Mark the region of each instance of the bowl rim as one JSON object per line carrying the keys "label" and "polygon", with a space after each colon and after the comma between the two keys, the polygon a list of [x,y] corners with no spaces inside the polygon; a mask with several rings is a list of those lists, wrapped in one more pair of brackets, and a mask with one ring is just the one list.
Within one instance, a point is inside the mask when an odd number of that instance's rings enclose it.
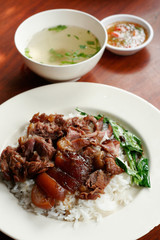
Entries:
{"label": "bowl rim", "polygon": [[[103,52],[106,46],[107,38],[107,34],[106,30],[104,26],[99,19],[92,15],[86,12],[78,10],[65,8],[59,8],[57,9],[51,9],[42,11],[34,14],[30,16],[20,23],[15,32],[14,37],[14,43],[18,51],[25,59],[25,60],[30,61],[35,64],[38,64],[39,66],[53,68],[53,67],[60,68],[67,68],[83,64],[90,61],[90,60],[94,58],[98,55],[101,54],[99,55],[103,54]],[[94,55],[90,58],[83,61],[79,62],[75,64],[58,65],[41,63],[32,59],[27,57],[24,53],[20,51],[16,41],[16,39],[18,32],[22,25],[33,17],[40,15],[46,14],[50,12],[64,12],[62,11],[69,12],[73,12],[82,14],[87,16],[91,18],[97,22],[98,22],[100,26],[101,26],[104,31],[105,38],[104,41],[103,45],[102,45],[100,50]]]}
{"label": "bowl rim", "polygon": [[[105,23],[106,21],[112,19],[113,17],[113,23],[116,22],[117,22],[116,18],[119,18],[118,22],[119,21],[121,21],[120,17],[121,18],[124,17],[129,18],[133,20],[138,20],[144,24],[148,29],[146,29],[149,35],[147,40],[145,42],[138,46],[129,48],[125,48],[113,46],[109,44],[106,41],[106,47],[109,49],[126,52],[136,51],[140,50],[148,45],[152,40],[154,36],[154,31],[152,27],[149,22],[148,22],[144,19],[138,16],[129,14],[113,14],[115,15],[111,15],[102,19],[101,22],[104,26],[106,30],[107,25]],[[149,31],[147,30],[149,29]]]}

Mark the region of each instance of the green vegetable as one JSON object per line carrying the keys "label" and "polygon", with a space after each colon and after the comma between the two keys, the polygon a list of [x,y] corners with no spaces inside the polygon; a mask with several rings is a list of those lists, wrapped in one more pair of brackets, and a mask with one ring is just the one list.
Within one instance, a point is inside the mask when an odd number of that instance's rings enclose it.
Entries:
{"label": "green vegetable", "polygon": [[86,43],[89,45],[95,45],[95,42],[93,41],[87,41]]}
{"label": "green vegetable", "polygon": [[[151,187],[149,174],[149,170],[148,159],[143,156],[143,151],[141,141],[140,139],[129,131],[125,129],[118,124],[114,121],[100,114],[98,114],[98,115],[94,117],[98,120],[103,117],[103,122],[111,125],[113,130],[114,137],[120,142],[120,145],[125,153],[127,157],[128,162],[127,166],[120,158],[116,157],[116,164],[124,170],[127,174],[131,176],[131,182],[136,185],[146,187]],[[88,114],[76,108],[77,111],[82,115],[88,115]]]}
{"label": "green vegetable", "polygon": [[96,37],[95,42],[93,41],[89,41],[85,42],[89,45],[89,47],[96,50],[95,55],[98,51],[99,53],[99,50],[102,48],[99,46],[99,42],[97,38]]}
{"label": "green vegetable", "polygon": [[78,46],[82,49],[84,49],[88,47],[85,45],[82,45]]}
{"label": "green vegetable", "polygon": [[59,32],[67,28],[67,26],[65,25],[59,25],[55,27],[48,28],[49,31],[54,31]]}
{"label": "green vegetable", "polygon": [[151,187],[150,182],[149,174],[148,159],[143,157],[141,157],[137,163],[136,170],[135,170],[131,168],[126,166],[125,164],[121,159],[117,158],[116,159],[116,164],[124,170],[127,174],[131,176],[132,182],[133,183],[140,186],[147,187]]}
{"label": "green vegetable", "polygon": [[79,37],[75,35],[74,36],[78,41],[79,39]]}
{"label": "green vegetable", "polygon": [[79,51],[78,50],[74,52],[72,54],[73,59],[74,58],[78,58]]}
{"label": "green vegetable", "polygon": [[119,141],[122,148],[126,154],[126,155],[128,159],[128,163],[129,167],[126,166],[121,160],[117,158],[116,161],[117,165],[119,165],[125,172],[131,176],[132,183],[133,183],[139,186],[150,187],[150,181],[149,172],[148,159],[143,156],[143,151],[141,141],[139,138],[127,130],[122,127],[114,121],[110,119],[109,118],[109,123],[111,124],[115,138]]}
{"label": "green vegetable", "polygon": [[[107,117],[105,117],[101,114],[96,115],[98,116],[94,116],[97,120],[101,119],[103,116],[103,121],[104,123],[108,123],[109,122]],[[78,108],[74,109],[77,111],[82,115],[87,115],[85,116],[89,115],[87,113],[83,111]]]}
{"label": "green vegetable", "polygon": [[96,37],[95,41],[96,39],[96,45],[100,44],[99,43],[98,39]]}
{"label": "green vegetable", "polygon": [[72,64],[77,63],[77,61],[81,58],[89,58],[93,56],[93,54],[86,54],[82,52],[78,52],[80,51],[78,50],[74,52],[67,52],[66,51],[65,56],[69,58],[61,62],[61,64],[66,64],[64,63],[68,64]]}
{"label": "green vegetable", "polygon": [[50,55],[51,53],[50,59],[49,57],[50,62],[54,62],[56,58],[57,59],[65,57],[63,55],[63,54],[56,52],[52,47],[49,51]]}
{"label": "green vegetable", "polygon": [[86,54],[82,52],[78,54],[77,55],[78,59],[80,57],[86,58],[89,58],[93,56],[93,54]]}
{"label": "green vegetable", "polygon": [[136,151],[141,153],[143,152],[140,139],[130,132],[119,125],[114,121],[110,119],[109,122],[111,125],[112,126],[114,135],[117,140],[121,142],[122,147],[125,147],[131,151]]}
{"label": "green vegetable", "polygon": [[66,51],[65,56],[72,56],[72,53],[68,52],[67,53]]}
{"label": "green vegetable", "polygon": [[98,51],[99,52],[100,49],[102,49],[98,46],[94,47],[89,47],[92,48],[96,50],[95,55]]}
{"label": "green vegetable", "polygon": [[93,116],[98,120],[101,119],[103,117],[103,121],[104,123],[108,123],[109,122],[108,118],[103,116],[103,115],[99,114],[97,116]]}
{"label": "green vegetable", "polygon": [[151,186],[150,182],[149,171],[148,159],[143,157],[138,161],[137,165],[137,169],[140,176],[141,176],[142,180],[139,184],[141,186],[149,187]]}
{"label": "green vegetable", "polygon": [[135,26],[135,27],[137,30],[142,31],[142,28],[138,26]]}
{"label": "green vegetable", "polygon": [[128,175],[137,177],[137,179],[141,180],[141,178],[137,173],[137,171],[133,170],[130,168],[128,168],[122,160],[118,158],[116,158],[116,164],[124,170]]}
{"label": "green vegetable", "polygon": [[61,61],[61,64],[76,64],[76,62],[70,61]]}
{"label": "green vegetable", "polygon": [[29,48],[25,48],[25,56],[29,58],[33,58],[30,56],[30,52]]}
{"label": "green vegetable", "polygon": [[78,108],[74,109],[81,114],[79,115],[86,115],[87,117],[88,114],[82,111]]}

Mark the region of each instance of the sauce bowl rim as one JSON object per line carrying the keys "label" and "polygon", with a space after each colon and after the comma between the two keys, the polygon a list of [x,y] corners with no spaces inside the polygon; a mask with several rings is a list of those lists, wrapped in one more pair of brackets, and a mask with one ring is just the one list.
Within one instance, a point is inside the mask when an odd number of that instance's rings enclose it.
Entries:
{"label": "sauce bowl rim", "polygon": [[[130,21],[128,20],[121,20],[121,18],[127,18],[134,22],[135,24],[136,22],[136,20],[142,23],[147,31],[149,36],[148,35],[148,39],[145,42],[140,45],[135,47],[127,48],[113,46],[109,44],[106,41],[106,48],[119,51],[128,52],[136,50],[134,51],[136,51],[140,50],[148,45],[152,40],[154,36],[154,31],[152,27],[149,22],[148,22],[144,19],[138,16],[129,14],[114,14],[116,15],[111,15],[102,19],[101,22],[104,25],[105,29],[106,29],[109,24],[124,21]],[[114,20],[111,23],[107,24],[106,23],[107,20],[111,20],[112,19]],[[134,21],[135,19],[135,23]]]}

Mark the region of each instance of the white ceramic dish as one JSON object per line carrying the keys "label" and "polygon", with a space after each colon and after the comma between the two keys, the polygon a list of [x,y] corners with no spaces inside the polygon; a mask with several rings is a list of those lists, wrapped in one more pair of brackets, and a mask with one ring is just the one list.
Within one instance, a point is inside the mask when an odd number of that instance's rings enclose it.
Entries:
{"label": "white ceramic dish", "polygon": [[117,15],[112,15],[105,18],[101,20],[101,23],[105,26],[103,27],[107,28],[107,26],[113,23],[124,21],[126,22],[130,22],[137,23],[144,27],[147,31],[148,35],[148,39],[142,44],[141,45],[134,48],[123,48],[117,47],[110,45],[106,42],[106,49],[107,49],[112,52],[119,55],[125,55],[123,56],[135,54],[137,52],[141,50],[145,47],[151,42],[154,35],[154,32],[152,26],[145,20],[144,19],[134,15],[124,14],[115,14]]}
{"label": "white ceramic dish", "polygon": [[0,149],[17,139],[23,130],[25,125],[31,118],[34,113],[38,112],[52,113],[54,112],[67,114],[73,111],[77,107],[92,114],[96,114],[100,113],[111,116],[126,125],[141,138],[142,138],[146,153],[150,160],[151,189],[142,189],[131,204],[115,213],[105,218],[100,222],[96,223],[80,223],[78,227],[74,229],[72,223],[53,220],[42,216],[37,216],[22,209],[18,204],[16,199],[8,191],[4,184],[0,182],[0,190],[1,194],[0,201],[0,230],[4,232],[15,239],[24,240],[33,240],[37,239],[42,240],[47,240],[56,239],[77,240],[86,239],[90,240],[105,239],[106,237],[110,240],[115,240],[119,239],[128,240],[134,240],[145,234],[160,223],[160,219],[159,215],[160,209],[160,176],[159,172],[160,166],[160,156],[159,152],[160,132],[160,112],[150,104],[144,100],[126,91],[106,85],[90,83],[63,83],[59,84],[54,84],[34,89],[21,94],[9,100],[0,106],[1,123],[0,128]]}
{"label": "white ceramic dish", "polygon": [[[18,28],[15,34],[15,44],[17,49],[22,56],[27,66],[33,71],[39,75],[51,81],[73,81],[77,80],[84,75],[94,68],[97,63],[100,59],[105,49],[106,38],[107,36],[105,29],[99,20],[92,16],[84,12],[68,9],[57,9],[53,10],[50,10],[38,13],[30,17],[23,22]],[[52,27],[58,25],[72,25],[87,29],[91,31],[98,39],[100,43],[101,47],[100,51],[92,57],[82,62],[76,64],[68,65],[52,65],[42,64],[35,61],[25,56],[25,49],[27,46],[29,41],[34,34],[46,28]]]}

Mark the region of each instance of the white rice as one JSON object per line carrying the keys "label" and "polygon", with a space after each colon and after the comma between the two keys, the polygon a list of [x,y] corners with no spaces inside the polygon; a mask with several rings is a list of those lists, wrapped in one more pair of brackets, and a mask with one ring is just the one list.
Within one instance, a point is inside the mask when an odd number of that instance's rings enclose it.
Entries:
{"label": "white rice", "polygon": [[[60,220],[71,221],[75,223],[82,221],[100,221],[103,217],[107,216],[120,209],[128,204],[132,201],[139,190],[130,184],[130,177],[125,173],[121,173],[123,174],[116,175],[112,178],[110,182],[106,187],[104,191],[105,193],[100,195],[100,197],[95,200],[86,200],[78,199],[73,195],[68,195],[64,201],[53,207],[49,210],[45,210],[38,208],[32,204],[31,199],[31,192],[34,184],[34,180],[28,180],[23,183],[17,183],[12,187],[11,183],[3,180],[9,189],[12,194],[17,198],[20,205],[25,209],[38,215],[40,214],[55,219]],[[120,157],[125,161],[124,156],[120,149]],[[69,115],[70,118],[74,116]]]}
{"label": "white rice", "polygon": [[25,209],[38,215],[40,214],[54,219],[61,220],[76,222],[81,221],[100,221],[104,217],[109,215],[127,205],[134,199],[134,193],[133,189],[134,187],[130,185],[130,178],[125,172],[119,175],[115,175],[105,189],[105,193],[95,200],[87,200],[77,199],[72,195],[68,195],[64,201],[65,202],[59,202],[59,204],[50,210],[44,210],[36,207],[32,204],[31,199],[31,191],[34,184],[34,180],[28,180],[23,183],[17,183],[13,187],[10,182],[5,181],[10,191],[18,200],[20,205]]}

